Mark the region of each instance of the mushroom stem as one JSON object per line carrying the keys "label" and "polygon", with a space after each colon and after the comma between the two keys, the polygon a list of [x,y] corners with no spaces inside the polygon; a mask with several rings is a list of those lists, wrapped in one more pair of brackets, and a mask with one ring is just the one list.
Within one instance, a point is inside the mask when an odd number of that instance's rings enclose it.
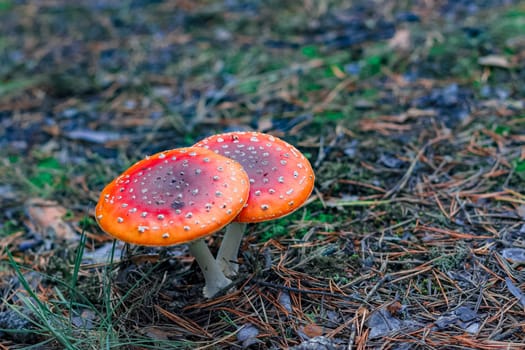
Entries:
{"label": "mushroom stem", "polygon": [[221,290],[230,285],[232,281],[226,277],[214,258],[203,239],[199,239],[189,243],[189,251],[195,258],[204,275],[205,281],[205,285],[203,289],[203,293],[206,298],[211,298]]}
{"label": "mushroom stem", "polygon": [[238,253],[242,237],[246,227],[246,223],[233,222],[228,225],[216,259],[220,267],[226,276],[232,277],[236,275],[239,267],[237,261]]}

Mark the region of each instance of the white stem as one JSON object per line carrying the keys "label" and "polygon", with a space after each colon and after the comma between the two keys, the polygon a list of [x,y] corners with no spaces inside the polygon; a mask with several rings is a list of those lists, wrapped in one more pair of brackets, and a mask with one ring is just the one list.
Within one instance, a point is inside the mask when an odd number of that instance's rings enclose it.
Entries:
{"label": "white stem", "polygon": [[214,258],[204,240],[202,238],[189,243],[189,251],[195,258],[204,275],[205,281],[205,285],[203,289],[203,293],[206,298],[211,298],[218,292],[228,286],[232,281],[226,277]]}
{"label": "white stem", "polygon": [[218,263],[225,275],[231,277],[236,275],[239,267],[237,261],[238,253],[242,238],[246,227],[246,223],[233,222],[228,225],[216,259]]}

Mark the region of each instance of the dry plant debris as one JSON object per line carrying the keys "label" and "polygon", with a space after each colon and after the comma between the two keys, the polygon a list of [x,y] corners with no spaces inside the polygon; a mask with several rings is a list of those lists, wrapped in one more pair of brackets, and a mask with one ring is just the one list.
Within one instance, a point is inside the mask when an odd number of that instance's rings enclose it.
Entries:
{"label": "dry plant debris", "polygon": [[[32,2],[0,0],[0,115],[0,296],[0,349],[99,349],[104,348],[137,349],[524,349],[525,339],[525,78],[524,7],[520,1],[353,1],[187,1],[69,2],[60,0]],[[116,244],[96,226],[94,208],[103,186],[135,161],[164,150],[188,146],[212,134],[240,130],[266,132],[294,144],[310,161],[316,173],[316,186],[307,204],[286,218],[250,226],[240,248],[240,268],[230,291],[208,301],[199,295],[204,283],[186,246],[157,248]],[[207,240],[215,254],[221,241],[220,233]]]}

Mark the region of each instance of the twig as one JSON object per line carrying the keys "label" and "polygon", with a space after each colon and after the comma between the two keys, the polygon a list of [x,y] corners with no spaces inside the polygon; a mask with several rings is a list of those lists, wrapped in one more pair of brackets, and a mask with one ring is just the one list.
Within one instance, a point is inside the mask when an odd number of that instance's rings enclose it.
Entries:
{"label": "twig", "polygon": [[355,341],[356,332],[356,328],[355,323],[352,323],[351,329],[351,333],[349,338],[347,350],[351,350],[353,349],[353,345]]}
{"label": "twig", "polygon": [[323,291],[313,290],[309,290],[285,286],[272,283],[264,281],[257,280],[253,280],[254,283],[263,286],[276,289],[284,290],[289,292],[293,292],[303,294],[309,294],[327,296],[338,298],[345,300],[358,301],[356,302],[368,303],[361,298],[349,295],[339,294],[341,293],[335,293]]}
{"label": "twig", "polygon": [[384,195],[384,198],[389,198],[393,197],[400,191],[405,187],[413,172],[417,163],[428,147],[449,137],[448,135],[441,135],[427,142],[419,151],[412,161],[407,171],[399,182],[391,189]]}

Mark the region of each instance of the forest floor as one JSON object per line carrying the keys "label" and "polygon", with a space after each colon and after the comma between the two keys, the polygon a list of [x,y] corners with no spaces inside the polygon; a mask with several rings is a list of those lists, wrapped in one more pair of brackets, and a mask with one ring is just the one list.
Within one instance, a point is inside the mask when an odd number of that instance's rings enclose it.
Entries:
{"label": "forest floor", "polygon": [[[509,0],[459,1],[318,1],[236,0],[214,1],[79,1],[51,0],[33,1],[0,0],[0,297],[0,349],[283,349],[525,349],[525,4]],[[276,135],[297,146],[310,160],[316,173],[316,188],[306,206],[280,220],[250,225],[241,248],[240,273],[231,290],[207,301],[202,296],[203,277],[184,245],[168,248],[147,248],[116,243],[97,226],[93,213],[101,188],[134,162],[158,151],[191,145],[210,134],[235,130],[256,130]],[[214,253],[221,240],[220,232],[207,241]]]}

